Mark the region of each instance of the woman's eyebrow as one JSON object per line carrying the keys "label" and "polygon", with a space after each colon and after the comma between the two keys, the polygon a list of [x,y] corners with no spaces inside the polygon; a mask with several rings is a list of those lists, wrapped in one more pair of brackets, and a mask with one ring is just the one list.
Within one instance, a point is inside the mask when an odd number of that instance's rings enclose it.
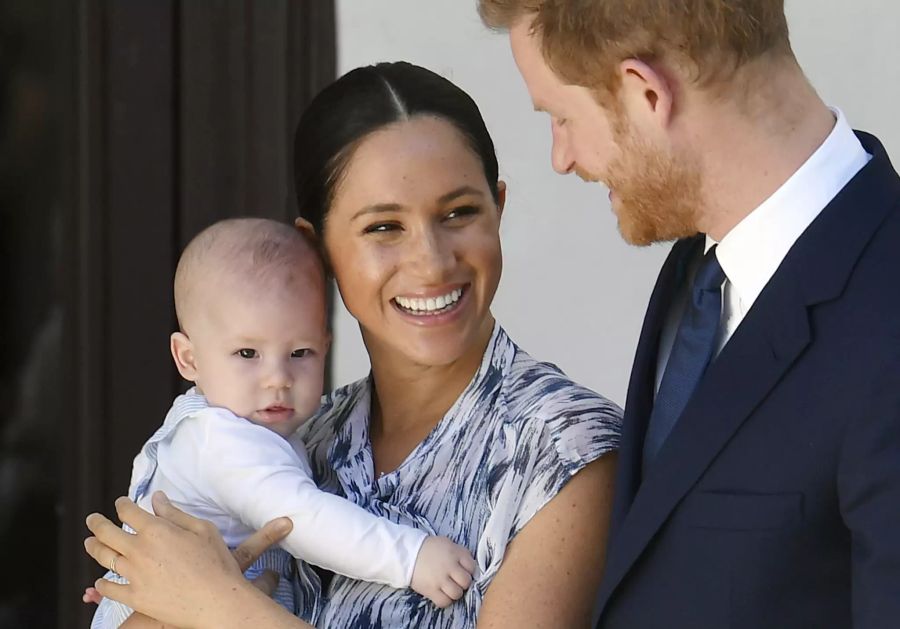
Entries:
{"label": "woman's eyebrow", "polygon": [[[398,212],[405,210],[404,206],[398,203],[378,203],[364,206],[351,217],[351,221],[356,219],[364,215],[376,213]],[[475,195],[480,197],[484,196],[483,190],[467,185],[463,185],[439,197],[437,200],[438,205],[446,204],[455,199],[465,195]]]}
{"label": "woman's eyebrow", "polygon": [[355,213],[350,220],[354,220],[361,216],[374,213],[395,212],[403,210],[403,206],[397,203],[379,203],[377,204],[367,205]]}
{"label": "woman's eyebrow", "polygon": [[445,204],[461,196],[468,195],[475,195],[483,197],[484,193],[479,189],[466,185],[465,185],[445,194],[438,198],[438,204]]}

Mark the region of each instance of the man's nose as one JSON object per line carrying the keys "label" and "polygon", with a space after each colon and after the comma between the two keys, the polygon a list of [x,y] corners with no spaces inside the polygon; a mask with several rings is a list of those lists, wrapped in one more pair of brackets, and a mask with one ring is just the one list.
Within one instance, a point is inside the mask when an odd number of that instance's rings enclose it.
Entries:
{"label": "man's nose", "polygon": [[566,131],[563,129],[554,121],[551,126],[552,130],[552,138],[551,161],[553,169],[560,174],[567,174],[573,171],[575,167],[575,162],[571,155],[569,144]]}

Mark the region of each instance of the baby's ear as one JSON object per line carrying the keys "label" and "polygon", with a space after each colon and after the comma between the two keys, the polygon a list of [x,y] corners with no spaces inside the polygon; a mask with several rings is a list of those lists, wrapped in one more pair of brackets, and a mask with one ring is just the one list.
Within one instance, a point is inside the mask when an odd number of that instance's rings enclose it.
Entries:
{"label": "baby's ear", "polygon": [[317,239],[317,235],[314,227],[310,221],[302,217],[297,217],[294,222],[294,226],[309,239],[314,243]]}
{"label": "baby's ear", "polygon": [[174,332],[170,338],[170,350],[176,366],[181,376],[188,381],[195,382],[197,378],[197,371],[194,354],[193,345],[189,338],[183,332]]}

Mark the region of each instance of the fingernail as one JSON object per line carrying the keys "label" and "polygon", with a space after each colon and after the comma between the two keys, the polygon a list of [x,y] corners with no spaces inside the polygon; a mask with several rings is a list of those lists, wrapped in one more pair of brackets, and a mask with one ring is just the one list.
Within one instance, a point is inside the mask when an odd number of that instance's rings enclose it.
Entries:
{"label": "fingernail", "polygon": [[292,526],[292,522],[290,519],[282,517],[277,522],[277,533],[286,533],[291,530]]}

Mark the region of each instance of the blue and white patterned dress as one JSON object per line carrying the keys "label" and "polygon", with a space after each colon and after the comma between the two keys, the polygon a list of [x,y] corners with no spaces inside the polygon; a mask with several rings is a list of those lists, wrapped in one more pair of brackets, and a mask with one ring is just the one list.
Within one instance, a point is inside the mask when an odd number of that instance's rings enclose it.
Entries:
{"label": "blue and white patterned dress", "polygon": [[570,381],[552,364],[538,362],[516,346],[497,324],[474,379],[426,439],[418,445],[396,470],[375,479],[368,431],[371,389],[371,379],[359,380],[328,395],[321,411],[297,433],[307,445],[314,476],[321,489],[341,494],[372,513],[449,538],[470,550],[479,568],[475,580],[462,600],[441,611],[411,589],[401,590],[336,575],[331,582],[318,618],[305,618],[319,627],[390,628],[408,627],[451,628],[474,627],[488,587],[499,569],[508,544],[536,513],[584,466],[618,447],[622,411],[614,403]]}

